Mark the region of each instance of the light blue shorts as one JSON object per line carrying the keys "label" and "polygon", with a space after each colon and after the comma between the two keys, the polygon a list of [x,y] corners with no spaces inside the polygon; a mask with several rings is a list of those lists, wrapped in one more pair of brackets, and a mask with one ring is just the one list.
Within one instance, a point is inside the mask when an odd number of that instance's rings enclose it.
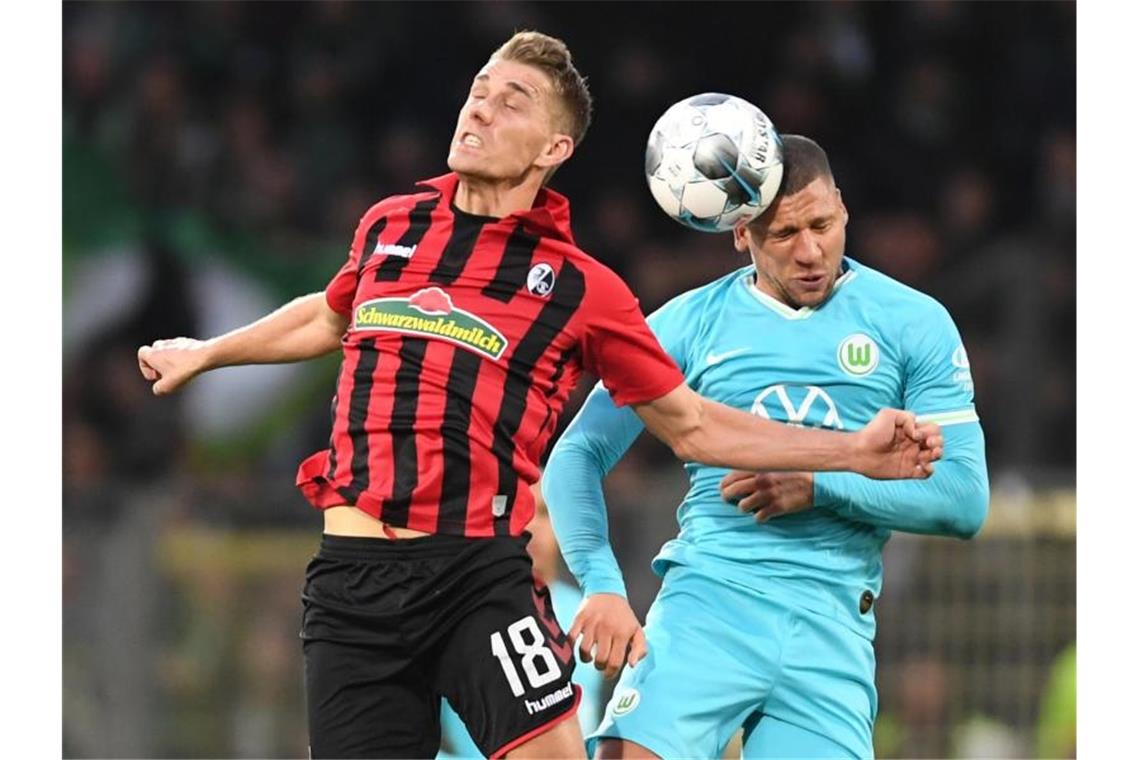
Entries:
{"label": "light blue shorts", "polygon": [[872,643],[843,624],[754,589],[738,586],[689,566],[672,565],[666,572],[662,588],[648,615],[646,629],[649,653],[635,668],[625,667],[599,728],[587,738],[591,756],[600,738],[627,739],[665,758],[719,758],[736,730],[744,727],[744,758],[873,757],[872,728],[877,709]]}

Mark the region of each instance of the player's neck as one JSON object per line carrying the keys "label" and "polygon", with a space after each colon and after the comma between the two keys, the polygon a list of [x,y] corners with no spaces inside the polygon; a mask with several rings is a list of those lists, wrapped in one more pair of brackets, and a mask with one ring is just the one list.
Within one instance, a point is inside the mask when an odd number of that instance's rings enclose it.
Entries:
{"label": "player's neck", "polygon": [[467,213],[479,216],[502,218],[515,212],[529,210],[533,205],[541,184],[540,178],[529,174],[519,180],[489,180],[461,175],[453,201],[456,207]]}
{"label": "player's neck", "polygon": [[786,290],[780,287],[768,278],[764,276],[757,270],[753,274],[753,287],[759,292],[776,300],[792,309],[797,309],[802,307],[796,302]]}

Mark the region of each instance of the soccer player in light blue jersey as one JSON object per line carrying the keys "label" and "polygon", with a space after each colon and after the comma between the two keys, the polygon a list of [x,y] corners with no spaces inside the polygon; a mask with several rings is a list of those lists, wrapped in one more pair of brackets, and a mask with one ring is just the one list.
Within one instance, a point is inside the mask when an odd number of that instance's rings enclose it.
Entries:
{"label": "soccer player in light blue jersey", "polygon": [[656,335],[696,391],[722,403],[790,424],[855,432],[884,407],[901,407],[942,428],[944,458],[930,479],[890,482],[847,473],[742,473],[686,462],[691,485],[678,510],[679,534],[662,548],[652,565],[664,581],[642,631],[626,600],[623,579],[608,541],[602,480],[644,428],[633,411],[615,406],[603,386],[594,390],[551,454],[542,484],[560,546],[586,597],[569,634],[585,659],[610,674],[628,662],[599,728],[588,740],[596,757],[720,757],[733,733],[744,728],[744,757],[870,757],[877,698],[874,680],[874,603],[882,584],[881,551],[892,530],[968,538],[979,531],[988,509],[988,478],[967,355],[951,316],[937,301],[845,256],[847,213],[824,151],[807,137],[785,136],[785,175],[779,196],[765,213],[734,231],[734,246],[751,257],[752,265],[675,298],[648,319]]}

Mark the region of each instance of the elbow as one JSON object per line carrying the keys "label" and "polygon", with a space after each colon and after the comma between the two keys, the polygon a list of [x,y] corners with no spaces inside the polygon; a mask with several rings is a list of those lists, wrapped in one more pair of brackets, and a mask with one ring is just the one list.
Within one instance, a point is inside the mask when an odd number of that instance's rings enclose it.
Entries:
{"label": "elbow", "polygon": [[676,458],[683,462],[698,462],[705,465],[714,467],[727,466],[722,456],[704,437],[702,431],[697,425],[680,433],[666,441]]}
{"label": "elbow", "polygon": [[694,437],[691,432],[686,431],[675,434],[665,441],[673,453],[676,458],[684,462],[695,461],[698,449],[694,441]]}
{"label": "elbow", "polygon": [[706,438],[707,427],[705,423],[708,412],[701,398],[696,396],[697,403],[688,410],[686,414],[673,425],[663,431],[662,441],[668,445],[675,457],[684,462],[699,462],[706,465],[718,466],[720,463]]}
{"label": "elbow", "polygon": [[966,497],[959,506],[958,519],[954,527],[954,536],[963,540],[973,539],[981,530],[988,514],[989,500],[989,485],[983,482]]}

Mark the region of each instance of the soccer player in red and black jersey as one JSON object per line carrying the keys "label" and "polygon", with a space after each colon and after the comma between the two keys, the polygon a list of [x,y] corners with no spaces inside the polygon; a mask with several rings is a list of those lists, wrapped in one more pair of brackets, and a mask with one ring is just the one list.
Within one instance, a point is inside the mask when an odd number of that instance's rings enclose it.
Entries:
{"label": "soccer player in red and black jersey", "polygon": [[708,401],[693,392],[648,329],[635,297],[617,275],[578,248],[570,231],[568,200],[544,185],[582,140],[591,116],[591,97],[563,42],[535,32],[522,32],[498,49],[475,78],[459,116],[445,174],[375,204],[359,222],[347,261],[323,292],[301,297],[253,324],[211,340],[167,339],[139,349],[139,367],[158,395],[172,392],[203,371],[231,365],[295,361],[342,350],[329,448],[301,463],[297,483],[312,505],[324,511],[324,538],[306,573],[303,636],[312,757],[432,757],[439,748],[439,695],[446,696],[488,756],[581,757],[585,747],[574,714],[579,696],[570,682],[574,648],[554,618],[545,590],[534,588],[524,529],[533,514],[537,462],[583,369],[600,376],[618,404],[631,404],[649,428],[682,459],[747,470],[850,470],[881,478],[925,477],[942,451],[939,431],[897,410],[885,410],[867,429],[849,434],[790,428]]}

